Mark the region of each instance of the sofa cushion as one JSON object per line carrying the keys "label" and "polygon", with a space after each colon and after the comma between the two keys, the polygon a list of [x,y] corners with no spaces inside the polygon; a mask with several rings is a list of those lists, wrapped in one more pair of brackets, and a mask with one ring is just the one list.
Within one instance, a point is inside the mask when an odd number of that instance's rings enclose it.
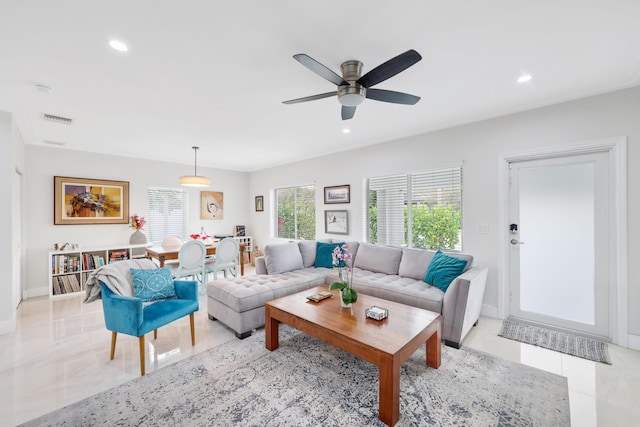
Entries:
{"label": "sofa cushion", "polygon": [[357,250],[354,266],[366,270],[393,275],[398,275],[400,262],[402,257],[402,250],[399,248],[375,245],[365,242],[361,242]]}
{"label": "sofa cushion", "polygon": [[435,254],[428,268],[424,281],[431,285],[440,289],[445,292],[452,281],[464,271],[467,264],[466,260],[460,258],[449,256],[438,250]]}
{"label": "sofa cushion", "polygon": [[303,268],[303,259],[297,242],[291,242],[290,243],[280,244],[271,244],[265,246],[265,262],[268,274],[277,274]]}
{"label": "sofa cushion", "polygon": [[[315,267],[333,268],[333,252],[335,248],[344,244],[344,242],[329,243],[317,242],[316,252]],[[344,266],[344,262],[340,262],[339,266]]]}
{"label": "sofa cushion", "polygon": [[172,276],[172,270],[171,266],[154,269],[138,269],[132,268],[130,269],[133,280],[134,296],[141,299],[145,302],[149,302],[176,297],[174,282]]}
{"label": "sofa cushion", "polygon": [[299,249],[302,256],[304,268],[313,267],[316,259],[316,241],[310,240],[302,240],[298,242]]}
{"label": "sofa cushion", "polygon": [[418,249],[402,248],[402,259],[400,262],[400,266],[398,269],[398,275],[404,277],[409,277],[418,280],[424,280],[425,275],[427,274],[427,270],[435,252],[427,249]]}

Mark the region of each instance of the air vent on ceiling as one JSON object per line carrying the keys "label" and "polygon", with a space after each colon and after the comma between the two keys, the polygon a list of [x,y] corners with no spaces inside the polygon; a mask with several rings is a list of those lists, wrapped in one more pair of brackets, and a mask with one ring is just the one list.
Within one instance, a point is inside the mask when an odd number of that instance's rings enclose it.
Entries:
{"label": "air vent on ceiling", "polygon": [[56,141],[48,140],[44,140],[45,145],[46,144],[58,146],[62,146],[66,145],[66,142]]}
{"label": "air vent on ceiling", "polygon": [[53,115],[44,113],[43,116],[44,119],[50,121],[62,124],[66,124],[69,125],[73,124],[73,119],[60,116]]}

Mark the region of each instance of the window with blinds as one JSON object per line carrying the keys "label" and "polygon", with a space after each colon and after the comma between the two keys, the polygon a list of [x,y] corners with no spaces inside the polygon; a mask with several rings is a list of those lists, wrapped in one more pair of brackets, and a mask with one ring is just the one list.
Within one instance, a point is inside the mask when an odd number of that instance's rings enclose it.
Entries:
{"label": "window with blinds", "polygon": [[372,243],[420,248],[462,250],[462,166],[428,171],[371,178],[367,179],[367,240]]}
{"label": "window with blinds", "polygon": [[300,186],[276,189],[275,192],[276,225],[275,223],[276,237],[280,238],[314,240],[315,238],[315,226],[316,222],[315,205],[315,185],[309,185],[305,186]]}
{"label": "window with blinds", "polygon": [[147,227],[150,242],[157,244],[161,243],[165,238],[172,236],[176,236],[183,239],[187,238],[188,231],[188,193],[186,190],[171,188],[147,187],[148,208]]}

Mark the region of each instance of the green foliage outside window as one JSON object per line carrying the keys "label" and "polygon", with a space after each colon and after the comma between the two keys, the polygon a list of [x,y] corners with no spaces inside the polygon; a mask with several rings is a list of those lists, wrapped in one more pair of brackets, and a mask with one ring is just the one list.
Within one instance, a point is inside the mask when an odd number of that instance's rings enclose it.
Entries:
{"label": "green foliage outside window", "polygon": [[284,188],[276,190],[277,208],[277,237],[283,238],[294,239],[314,240],[316,220],[315,211],[315,186],[303,186],[299,187]]}
{"label": "green foliage outside window", "polygon": [[[459,211],[452,206],[440,205],[436,205],[431,209],[426,205],[414,205],[412,208],[412,224],[411,228],[412,242],[412,247],[427,249],[446,249],[451,250],[455,249],[460,240],[460,236],[461,216]],[[369,210],[369,241],[372,243],[377,243],[377,210],[376,206],[371,206]],[[407,208],[405,205],[404,225],[405,223],[405,245],[409,244],[407,237],[408,235],[408,221]]]}

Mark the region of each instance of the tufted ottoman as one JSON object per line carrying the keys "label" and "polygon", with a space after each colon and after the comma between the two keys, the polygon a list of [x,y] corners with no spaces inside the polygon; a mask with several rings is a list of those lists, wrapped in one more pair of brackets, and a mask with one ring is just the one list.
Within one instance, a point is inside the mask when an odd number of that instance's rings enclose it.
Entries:
{"label": "tufted ottoman", "polygon": [[265,322],[264,306],[266,302],[320,285],[326,282],[323,274],[309,274],[301,280],[301,276],[284,274],[264,275],[256,275],[242,276],[234,278],[214,280],[208,283],[206,288],[208,317],[212,320],[218,320],[235,331],[236,336],[241,339],[249,337],[253,329],[264,326]]}

